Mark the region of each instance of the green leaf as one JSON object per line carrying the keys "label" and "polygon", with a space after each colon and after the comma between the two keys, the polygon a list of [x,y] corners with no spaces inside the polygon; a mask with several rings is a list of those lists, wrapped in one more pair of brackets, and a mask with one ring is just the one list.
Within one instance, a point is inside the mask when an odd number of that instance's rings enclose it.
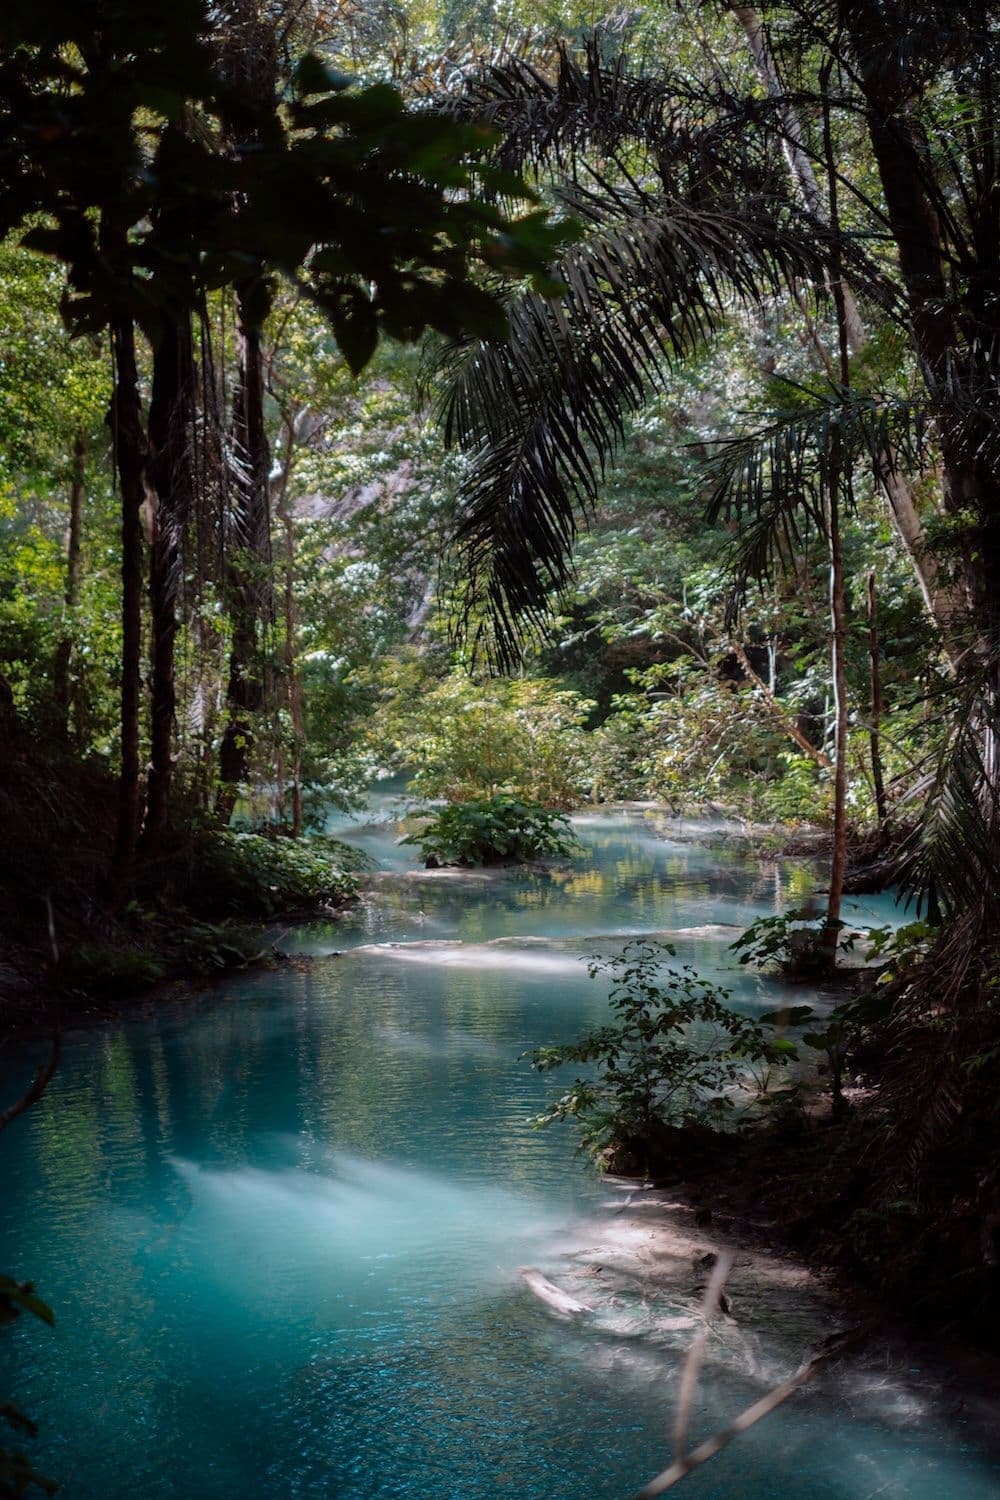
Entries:
{"label": "green leaf", "polygon": [[330,305],[330,316],[338,346],[344,355],[352,374],[358,375],[368,364],[378,345],[379,332],[375,310],[371,302],[359,291],[340,295]]}

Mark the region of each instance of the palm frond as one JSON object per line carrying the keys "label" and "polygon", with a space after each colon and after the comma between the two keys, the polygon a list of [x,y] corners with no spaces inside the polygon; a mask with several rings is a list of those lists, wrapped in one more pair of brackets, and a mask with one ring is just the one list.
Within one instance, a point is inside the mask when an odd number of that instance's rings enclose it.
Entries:
{"label": "palm frond", "polygon": [[653,146],[669,138],[677,126],[685,99],[691,99],[691,83],[662,73],[652,77],[633,73],[625,53],[607,56],[600,35],[590,35],[578,49],[561,40],[545,49],[534,45],[530,51],[508,50],[499,55],[479,60],[461,74],[435,102],[457,116],[485,124],[499,133],[498,159],[512,170],[538,169],[548,162],[563,166],[591,147],[614,152],[625,142]]}
{"label": "palm frond", "polygon": [[761,427],[719,441],[708,464],[709,494],[706,513],[711,524],[725,519],[739,529],[729,562],[734,585],[729,615],[737,613],[749,583],[772,577],[779,564],[794,555],[808,530],[825,531],[824,491],[830,483],[835,434],[839,437],[841,461],[869,460],[875,473],[884,475],[887,452],[912,475],[928,464],[932,453],[937,404],[870,395],[831,387],[829,393],[805,392],[805,403],[770,413]]}
{"label": "palm frond", "polygon": [[934,779],[928,791],[923,816],[907,848],[898,873],[901,893],[949,920],[964,912],[991,908],[1000,900],[1000,778],[996,769],[1000,756],[1000,698],[997,691],[999,663],[994,656],[969,653]]}
{"label": "palm frond", "polygon": [[589,231],[556,268],[566,291],[554,300],[529,293],[511,304],[509,335],[503,343],[476,342],[450,346],[441,365],[447,387],[443,405],[446,439],[469,452],[470,466],[461,494],[456,539],[469,585],[465,598],[466,622],[484,605],[493,620],[493,656],[501,668],[519,659],[521,630],[539,627],[549,591],[567,583],[578,520],[593,508],[605,469],[623,441],[625,416],[641,409],[672,363],[685,356],[721,326],[736,300],[752,301],[777,293],[792,277],[819,274],[819,260],[785,219],[757,204],[698,206],[647,194],[635,182],[620,188],[594,176],[594,186],[566,195],[567,206]]}
{"label": "palm frond", "polygon": [[608,47],[608,38],[598,30],[574,45],[562,40],[546,44],[533,40],[456,69],[445,91],[433,94],[433,105],[463,119],[485,124],[498,133],[497,159],[512,170],[537,172],[546,167],[573,168],[586,152],[609,158],[643,147],[660,164],[701,174],[725,172],[732,182],[753,156],[755,173],[766,163],[778,178],[784,176],[779,157],[785,128],[783,112],[798,96],[761,95],[757,89],[731,86],[720,77],[705,81],[659,63],[653,73],[636,68],[626,49]]}

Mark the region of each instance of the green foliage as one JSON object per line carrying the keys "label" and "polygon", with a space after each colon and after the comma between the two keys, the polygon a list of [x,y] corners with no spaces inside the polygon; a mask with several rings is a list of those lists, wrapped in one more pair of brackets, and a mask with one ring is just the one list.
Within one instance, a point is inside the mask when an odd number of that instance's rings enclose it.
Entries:
{"label": "green foliage", "polygon": [[106,359],[92,341],[71,339],[59,314],[60,302],[66,288],[62,268],[18,246],[13,238],[0,241],[0,312],[4,333],[4,351],[0,366],[0,486],[27,481],[36,492],[54,498],[52,491],[68,486],[74,437],[80,432],[104,448],[102,428],[110,392]]}
{"label": "green foliage", "polygon": [[442,864],[487,865],[505,861],[521,862],[534,859],[570,857],[580,849],[565,818],[541,805],[510,795],[502,795],[450,804],[436,813],[424,827],[404,839],[403,843],[416,845],[427,860]]}
{"label": "green foliage", "polygon": [[940,927],[920,919],[894,927],[885,925],[869,929],[866,934],[869,957],[878,967],[880,981],[895,980],[908,968],[927,954],[935,940],[940,936]]}
{"label": "green foliage", "polygon": [[617,1019],[573,1044],[535,1049],[531,1054],[533,1068],[544,1072],[573,1062],[593,1065],[592,1076],[576,1078],[570,1088],[534,1122],[540,1126],[571,1117],[580,1124],[582,1147],[599,1161],[636,1159],[648,1170],[653,1164],[671,1126],[717,1123],[733,1110],[752,1064],[781,1067],[796,1055],[791,1043],[773,1037],[765,1027],[728,1007],[729,992],[699,979],[690,967],[664,967],[665,960],[676,956],[673,946],[642,938],[629,943],[618,956],[596,960],[590,967],[591,978],[606,972],[612,979],[609,1004]]}
{"label": "green foliage", "polygon": [[[58,1484],[37,1470],[22,1448],[12,1449],[0,1444],[0,1496],[7,1500],[15,1500],[35,1488],[51,1496],[58,1490]],[[28,1312],[52,1327],[56,1321],[50,1307],[37,1296],[30,1282],[19,1283],[7,1275],[0,1275],[0,1326],[12,1324],[22,1313]],[[20,1438],[37,1436],[37,1426],[12,1401],[0,1401],[0,1419]]]}
{"label": "green foliage", "polygon": [[[830,928],[825,919],[817,921],[814,907],[810,905],[780,914],[758,918],[730,946],[737,954],[741,964],[774,965],[788,978],[807,979],[828,973],[830,969],[829,945],[823,947],[822,936]],[[837,948],[848,952],[854,945],[854,934],[838,940]],[[834,924],[839,934],[845,931],[846,923],[839,921]]]}
{"label": "green foliage", "polygon": [[764,1014],[759,1018],[762,1024],[801,1032],[800,1040],[803,1045],[823,1055],[829,1082],[834,1117],[843,1113],[846,1107],[843,1089],[845,1072],[850,1061],[857,1062],[878,1038],[887,1021],[891,1007],[886,992],[877,987],[863,992],[834,1007],[829,1013],[820,1016],[811,1005],[783,1007]]}
{"label": "green foliage", "polygon": [[581,802],[590,777],[588,761],[589,742],[583,727],[592,704],[574,691],[542,677],[477,681],[460,668],[428,686],[426,668],[400,669],[386,675],[392,695],[376,725],[377,736],[392,736],[395,758],[413,769],[411,787],[418,795],[459,801],[508,794],[554,807],[569,808]]}
{"label": "green foliage", "polygon": [[184,866],[178,889],[192,909],[210,916],[233,912],[245,916],[270,916],[280,912],[311,908],[321,904],[342,904],[356,893],[356,880],[336,863],[338,847],[333,841],[272,838],[261,834],[210,830],[194,841],[184,855]]}
{"label": "green foliage", "polygon": [[177,947],[178,959],[185,973],[208,976],[233,968],[242,968],[262,958],[261,934],[258,930],[233,922],[212,923],[194,920],[183,932]]}
{"label": "green foliage", "polygon": [[140,995],[165,979],[194,976],[209,977],[229,969],[244,967],[262,958],[262,944],[260,931],[234,921],[208,922],[175,912],[167,919],[160,913],[133,910],[126,914],[135,929],[131,946],[124,941],[83,943],[66,953],[60,968],[60,981],[100,998],[114,1001]]}
{"label": "green foliage", "polygon": [[[511,218],[499,203],[535,204],[535,195],[522,181],[481,159],[490,136],[435,110],[408,111],[398,90],[383,84],[357,89],[311,53],[300,57],[284,89],[241,82],[242,65],[218,68],[219,49],[229,56],[234,44],[217,15],[198,0],[156,0],[138,9],[126,0],[93,0],[38,9],[15,0],[5,21],[5,54],[0,70],[0,234],[37,217],[24,242],[70,266],[72,289],[65,308],[75,330],[93,332],[131,315],[155,343],[169,308],[195,307],[204,291],[240,284],[252,320],[264,322],[277,273],[288,277],[321,309],[352,372],[364,369],[382,336],[413,341],[429,326],[449,335],[503,336],[507,318],[498,296],[471,273],[480,257],[495,271],[548,287],[547,265],[573,232],[566,224],[552,226],[539,208]],[[255,143],[253,151],[219,149],[219,131],[208,122],[221,121]],[[204,128],[177,130],[184,118],[204,121]]]}
{"label": "green foliage", "polygon": [[[829,972],[829,949],[822,948],[821,937],[828,924],[825,919],[817,920],[814,906],[808,905],[780,914],[758,918],[729,946],[737,953],[740,963],[763,967],[772,966],[789,978],[806,979]],[[872,978],[881,983],[897,980],[926,954],[940,929],[922,920],[894,927],[882,926],[872,928],[863,933],[848,928],[842,920],[834,924],[839,935],[837,949],[844,953],[852,952],[861,944],[871,966]]]}
{"label": "green foliage", "polygon": [[198,975],[208,977],[260,961],[268,954],[259,929],[246,925],[246,918],[265,919],[279,913],[342,905],[353,897],[358,886],[352,872],[364,865],[364,856],[333,839],[318,838],[298,841],[255,833],[210,829],[188,836],[178,849],[139,874],[143,900],[130,902],[121,913],[118,931],[105,941],[86,940],[65,948],[56,976],[62,985],[112,1002],[138,995],[164,980]]}
{"label": "green foliage", "polygon": [[165,979],[169,973],[165,953],[141,943],[129,947],[123,942],[84,942],[65,954],[60,967],[60,977],[66,985],[110,1000],[123,999],[138,995]]}

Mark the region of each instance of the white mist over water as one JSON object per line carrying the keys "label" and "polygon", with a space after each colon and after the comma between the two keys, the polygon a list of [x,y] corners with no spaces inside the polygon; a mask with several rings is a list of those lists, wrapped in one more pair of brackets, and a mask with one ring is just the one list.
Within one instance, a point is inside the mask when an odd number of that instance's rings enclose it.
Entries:
{"label": "white mist over water", "polygon": [[322,1273],[336,1277],[342,1291],[345,1277],[369,1282],[374,1268],[390,1271],[398,1283],[447,1280],[453,1297],[489,1297],[499,1283],[513,1278],[521,1261],[534,1255],[566,1227],[566,1217],[538,1200],[481,1183],[462,1183],[438,1174],[333,1151],[325,1157],[322,1171],[213,1168],[178,1159],[171,1162],[190,1194],[199,1229],[207,1240],[229,1241],[242,1247],[235,1275],[241,1279],[263,1274],[278,1299],[301,1296],[312,1277]]}

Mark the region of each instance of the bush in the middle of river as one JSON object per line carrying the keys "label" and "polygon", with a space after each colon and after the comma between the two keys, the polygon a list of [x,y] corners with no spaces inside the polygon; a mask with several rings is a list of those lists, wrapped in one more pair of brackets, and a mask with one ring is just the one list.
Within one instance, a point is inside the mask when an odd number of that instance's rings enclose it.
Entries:
{"label": "bush in the middle of river", "polygon": [[420,830],[408,836],[402,843],[417,845],[429,864],[489,865],[505,861],[519,862],[549,857],[566,858],[579,850],[566,818],[536,802],[510,794],[498,795],[449,804],[436,813]]}

